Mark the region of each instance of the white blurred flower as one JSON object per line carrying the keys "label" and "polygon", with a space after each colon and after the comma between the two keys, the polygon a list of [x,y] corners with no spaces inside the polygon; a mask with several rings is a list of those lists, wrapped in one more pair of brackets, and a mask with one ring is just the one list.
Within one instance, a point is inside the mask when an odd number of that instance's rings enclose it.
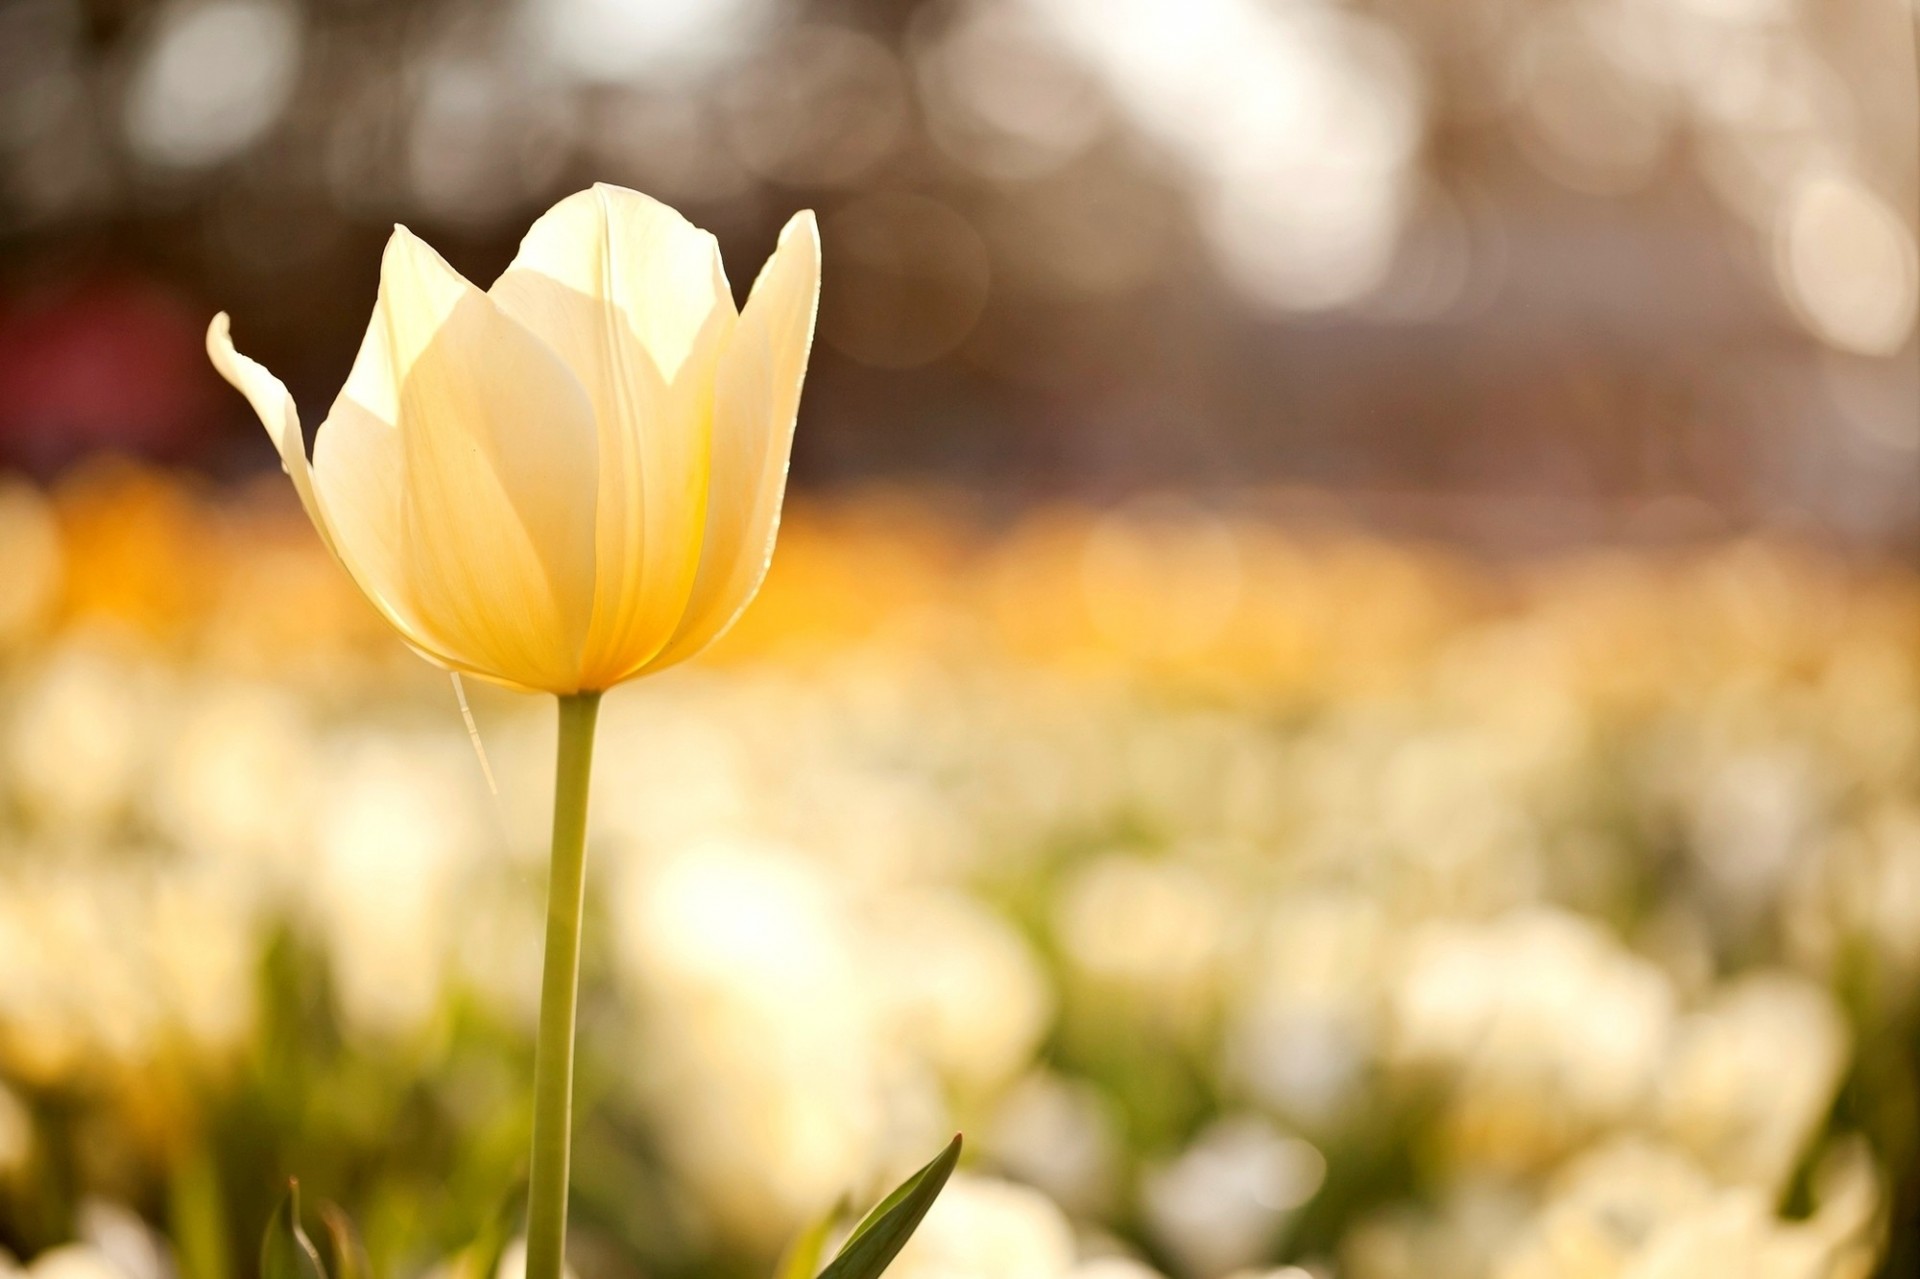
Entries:
{"label": "white blurred flower", "polygon": [[1722,1188],[1679,1151],[1629,1140],[1598,1149],[1567,1168],[1533,1226],[1494,1267],[1493,1279],[1861,1279],[1872,1265],[1868,1233],[1879,1200],[1870,1161],[1859,1148],[1841,1149],[1816,1180],[1819,1208],[1810,1219],[1778,1220],[1770,1207],[1772,1196],[1751,1186]]}
{"label": "white blurred flower", "polygon": [[1118,986],[1151,1002],[1150,1006],[1177,1014],[1198,1012],[1193,1003],[1208,994],[1216,976],[1230,911],[1221,891],[1193,866],[1177,861],[1109,855],[1079,869],[1063,890],[1055,911],[1055,928],[1069,961],[1089,977]]}
{"label": "white blurred flower", "polygon": [[1161,1279],[1159,1273],[1143,1263],[1132,1258],[1120,1256],[1108,1256],[1089,1259],[1082,1262],[1069,1273],[1069,1279]]}
{"label": "white blurred flower", "polygon": [[1079,1213],[1097,1214],[1108,1209],[1117,1190],[1123,1151],[1111,1109],[1091,1086],[1037,1070],[1014,1086],[993,1113],[981,1143],[993,1160],[1021,1181],[1036,1186],[1065,1207]]}
{"label": "white blurred flower", "polygon": [[1920,974],[1920,813],[1901,803],[1870,815],[1856,827],[1836,831],[1820,847],[1818,861],[1808,866],[1797,892],[1785,902],[1798,956],[1831,969],[1858,943],[1864,943],[1885,966],[1888,985],[1896,992],[1912,991]]}
{"label": "white blurred flower", "polygon": [[1288,1216],[1316,1195],[1326,1175],[1326,1158],[1313,1146],[1254,1115],[1222,1119],[1201,1133],[1194,1143],[1172,1162],[1149,1173],[1142,1188],[1146,1220],[1157,1239],[1195,1276],[1216,1276],[1260,1260],[1276,1243]]}
{"label": "white blurred flower", "polygon": [[1619,1270],[1622,1279],[1775,1279],[1796,1279],[1823,1274],[1811,1262],[1815,1261],[1776,1236],[1776,1227],[1763,1196],[1750,1191],[1731,1191],[1718,1196],[1711,1205],[1660,1233],[1632,1262]]}
{"label": "white blurred flower", "polygon": [[218,1060],[242,1047],[257,1020],[256,969],[261,936],[255,927],[255,910],[245,898],[246,888],[225,877],[198,870],[168,877],[153,887],[149,901],[152,952],[146,967],[175,1029],[199,1054]]}
{"label": "white blurred flower", "polygon": [[82,1242],[93,1249],[126,1279],[177,1279],[170,1244],[136,1212],[123,1204],[99,1198],[87,1198],[79,1205],[76,1226]]}
{"label": "white blurred flower", "polygon": [[487,881],[468,887],[461,895],[462,910],[458,935],[454,940],[460,975],[489,1006],[531,1035],[536,1026],[540,994],[544,917],[538,897],[526,891],[524,880]]}
{"label": "white blurred flower", "polygon": [[436,1013],[458,915],[446,908],[481,843],[474,815],[485,810],[468,747],[452,739],[366,733],[344,740],[321,788],[326,797],[315,834],[319,863],[312,908],[323,931],[343,1017],[351,1030],[378,1037],[401,1036],[422,1028]]}
{"label": "white blurred flower", "polygon": [[648,1018],[650,1051],[639,1084],[657,1106],[677,1166],[734,1230],[769,1239],[860,1182],[874,1164],[883,1122],[877,1017],[873,992],[860,970],[845,904],[830,882],[805,860],[773,846],[709,842],[679,850],[634,871],[615,891],[621,965]]}
{"label": "white blurred flower", "polygon": [[1679,1151],[1630,1139],[1600,1147],[1576,1160],[1562,1174],[1530,1231],[1508,1252],[1495,1269],[1496,1279],[1562,1279],[1566,1276],[1593,1276],[1597,1279],[1613,1279],[1661,1233],[1711,1207],[1718,1189],[1700,1168]]}
{"label": "white blurred flower", "polygon": [[1378,1046],[1385,992],[1384,959],[1388,951],[1387,921],[1377,902],[1357,893],[1301,892],[1287,896],[1274,910],[1250,985],[1228,1031],[1226,1068],[1265,1103],[1304,1123],[1329,1123],[1354,1098]]}
{"label": "white blurred flower", "polygon": [[97,1247],[77,1243],[59,1246],[37,1256],[25,1270],[28,1279],[142,1279],[125,1272]]}
{"label": "white blurred flower", "polygon": [[[492,1279],[524,1279],[526,1271],[527,1243],[524,1236],[515,1236],[502,1250]],[[574,1268],[563,1260],[562,1279],[578,1279]]]}
{"label": "white blurred flower", "polygon": [[0,1054],[13,1070],[36,1082],[53,1083],[117,1069],[143,1070],[163,1051],[184,1051],[190,1060],[205,1062],[225,1058],[255,1023],[254,967],[260,942],[244,889],[200,872],[153,865],[157,851],[119,849],[95,861],[17,868],[0,887]]}
{"label": "white blurred flower", "polygon": [[1831,995],[1803,978],[1783,972],[1752,975],[1721,991],[1706,1008],[1682,1020],[1671,1052],[1660,1073],[1658,1113],[1665,1130],[1722,1180],[1778,1193],[1829,1109],[1850,1055],[1849,1031]]}
{"label": "white blurred flower", "polygon": [[1058,1207],[1037,1191],[1008,1182],[957,1172],[888,1271],[889,1279],[1062,1279],[1074,1269],[1075,1245],[1070,1225]]}
{"label": "white blurred flower", "polygon": [[754,788],[742,735],[725,717],[715,715],[711,696],[674,700],[655,687],[643,686],[606,703],[596,753],[608,774],[623,778],[622,786],[604,788],[594,798],[594,826],[641,849],[667,848],[707,839],[747,836],[757,833]]}
{"label": "white blurred flower", "polygon": [[156,1046],[162,1005],[149,985],[151,956],[142,952],[144,887],[123,870],[61,868],[15,872],[0,895],[0,1007],[7,1009],[0,1036],[10,1067],[35,1083],[52,1083],[146,1062]]}
{"label": "white blurred flower", "polygon": [[1675,1017],[1675,994],[1662,971],[1608,938],[1598,926],[1578,916],[1537,908],[1482,925],[1439,923],[1424,928],[1409,945],[1394,1002],[1394,1057],[1403,1064],[1437,1066],[1453,1074],[1456,1134],[1485,1155],[1528,1162],[1558,1152],[1595,1129],[1628,1118],[1642,1104],[1661,1067]]}
{"label": "white blurred flower", "polygon": [[168,728],[168,745],[157,770],[152,806],[167,835],[188,854],[224,861],[263,857],[282,866],[306,851],[317,766],[304,710],[283,690],[261,685],[214,682],[183,690],[179,711]]}
{"label": "white blurred flower", "polygon": [[27,816],[58,830],[91,833],[105,830],[124,817],[144,778],[151,742],[168,693],[168,674],[152,662],[126,653],[121,645],[104,637],[69,640],[47,654],[21,690],[5,728],[8,771],[15,792]]}
{"label": "white blurred flower", "polygon": [[1714,886],[1734,909],[1751,914],[1773,900],[1817,820],[1822,794],[1816,759],[1791,744],[1765,749],[1745,749],[1710,760],[1703,780],[1692,797],[1691,828],[1693,850]]}
{"label": "white blurred flower", "polygon": [[955,1085],[977,1094],[1003,1083],[1030,1060],[1051,1014],[1051,996],[1046,979],[1029,947],[1006,923],[977,903],[957,893],[897,893],[887,896],[873,907],[874,953],[869,963],[883,1008],[907,1044]]}
{"label": "white blurred flower", "polygon": [[1342,1279],[1488,1279],[1494,1260],[1528,1225],[1533,1203],[1510,1181],[1469,1177],[1447,1187],[1439,1201],[1430,1207],[1395,1202],[1365,1215],[1349,1227],[1339,1247]]}

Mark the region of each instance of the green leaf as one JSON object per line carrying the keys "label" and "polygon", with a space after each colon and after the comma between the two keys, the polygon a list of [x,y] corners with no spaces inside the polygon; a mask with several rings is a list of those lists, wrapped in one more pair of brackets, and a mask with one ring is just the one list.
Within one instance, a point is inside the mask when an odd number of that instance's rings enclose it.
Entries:
{"label": "green leaf", "polygon": [[349,1215],[336,1204],[329,1201],[322,1204],[320,1210],[322,1223],[328,1235],[335,1279],[371,1279],[371,1265],[367,1252]]}
{"label": "green leaf", "polygon": [[492,1214],[486,1219],[478,1236],[459,1256],[456,1272],[457,1279],[496,1279],[502,1255],[523,1222],[525,1209],[525,1188],[522,1184],[505,1196]]}
{"label": "green leaf", "polygon": [[822,1215],[802,1230],[787,1247],[775,1269],[775,1279],[815,1279],[827,1241],[836,1222],[842,1216],[842,1205]]}
{"label": "green leaf", "polygon": [[217,1166],[205,1146],[197,1142],[169,1168],[167,1212],[169,1231],[175,1243],[179,1270],[184,1279],[231,1279],[226,1208]]}
{"label": "green leaf", "polygon": [[958,1134],[942,1152],[892,1192],[866,1216],[818,1279],[876,1279],[890,1264],[922,1221],[956,1166],[963,1142]]}
{"label": "green leaf", "polygon": [[317,1251],[299,1224],[298,1180],[289,1179],[287,1191],[268,1223],[261,1250],[261,1279],[328,1279]]}

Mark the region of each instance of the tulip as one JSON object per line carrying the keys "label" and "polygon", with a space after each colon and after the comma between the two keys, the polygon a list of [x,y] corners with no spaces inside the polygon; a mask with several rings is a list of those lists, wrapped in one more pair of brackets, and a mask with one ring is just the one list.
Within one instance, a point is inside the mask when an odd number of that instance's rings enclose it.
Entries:
{"label": "tulip", "polygon": [[532,226],[509,269],[483,293],[403,227],[385,248],[376,310],[345,385],[317,434],[310,463],[292,398],[278,378],[234,349],[224,313],[208,329],[210,358],[260,415],[317,533],[376,608],[416,652],[451,671],[558,696],[560,727],[529,1183],[527,1279],[559,1279],[563,1271],[586,818],[595,722],[603,690],[694,656],[725,631],[755,595],[770,560],[817,304],[820,247],[811,213],[794,216],[737,314],[715,240],[657,201],[605,184],[564,199]]}
{"label": "tulip", "polygon": [[415,651],[450,670],[517,688],[561,694],[598,691],[690,658],[722,634],[756,593],[771,555],[816,307],[820,250],[811,212],[794,216],[737,315],[715,241],[665,205],[623,188],[601,185],[563,200],[533,225],[509,269],[483,293],[402,226],[387,242],[375,312],[345,385],[318,431],[310,464],[292,399],[278,378],[233,348],[226,314],[214,317],[207,339],[213,363],[259,413],[315,529],[372,603]]}

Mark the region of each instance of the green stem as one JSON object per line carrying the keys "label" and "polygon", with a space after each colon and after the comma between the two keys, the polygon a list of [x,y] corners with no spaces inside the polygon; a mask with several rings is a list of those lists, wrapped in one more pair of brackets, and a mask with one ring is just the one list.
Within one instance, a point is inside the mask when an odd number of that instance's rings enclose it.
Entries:
{"label": "green stem", "polygon": [[529,1189],[526,1279],[562,1279],[570,1156],[574,1042],[584,890],[584,851],[594,733],[601,693],[586,692],[560,697],[557,765],[545,954],[535,1062],[535,1103]]}

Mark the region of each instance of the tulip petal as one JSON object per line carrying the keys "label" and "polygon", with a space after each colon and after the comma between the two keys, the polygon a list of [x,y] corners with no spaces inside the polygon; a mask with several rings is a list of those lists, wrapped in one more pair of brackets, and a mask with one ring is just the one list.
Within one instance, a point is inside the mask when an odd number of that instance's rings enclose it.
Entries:
{"label": "tulip petal", "polygon": [[[543,311],[544,298],[510,296],[527,273],[617,308],[664,380],[674,382],[682,366],[696,351],[716,309],[734,309],[715,238],[666,205],[638,192],[606,183],[561,200],[532,225],[493,295],[512,313],[515,303],[528,303],[538,318],[571,319]],[[600,336],[598,329],[578,336]]]}
{"label": "tulip petal", "polygon": [[[424,627],[400,606],[401,600],[386,584],[369,578],[348,540],[343,543],[321,497],[320,464],[309,465],[294,403],[284,384],[261,365],[236,351],[231,342],[229,316],[220,312],[210,325],[206,345],[215,368],[248,398],[265,425],[308,517],[325,545],[379,611],[421,655],[444,666],[450,664],[441,643],[425,633]],[[325,427],[316,439],[316,456],[321,453]],[[397,488],[398,470],[391,474],[391,483]]]}
{"label": "tulip petal", "polygon": [[757,278],[736,329],[720,359],[716,379],[711,490],[703,550],[693,593],[679,630],[647,668],[658,669],[692,657],[724,633],[757,593],[771,559],[780,517],[797,411],[814,331],[820,280],[820,248],[816,220],[809,210],[789,220],[772,255]]}
{"label": "tulip petal", "polygon": [[736,318],[716,242],[669,207],[636,192],[604,184],[562,200],[530,229],[515,260],[490,291],[502,309],[542,337],[575,373],[593,404],[601,453],[595,610],[583,664],[589,683],[603,687],[657,652],[675,631],[693,588],[706,521],[714,367]]}
{"label": "tulip petal", "polygon": [[313,478],[295,403],[284,384],[264,366],[238,352],[231,341],[229,316],[224,311],[212,318],[206,338],[207,352],[217,371],[247,399],[265,427],[309,519],[329,549],[334,549],[334,541],[316,501]]}
{"label": "tulip petal", "polygon": [[399,413],[381,324],[377,315],[364,338],[350,377],[316,436],[314,455],[315,486],[335,536],[338,556],[364,592],[408,641],[443,665],[462,666],[452,654],[456,646],[445,637],[432,634],[415,603],[404,547],[406,458],[397,418]]}
{"label": "tulip petal", "polygon": [[592,613],[598,448],[590,405],[578,382],[553,352],[404,228],[396,228],[383,260],[380,298],[354,371],[316,441],[316,492],[349,567],[371,595],[388,600],[404,635],[450,667],[522,687],[569,693],[579,687],[581,651]]}

